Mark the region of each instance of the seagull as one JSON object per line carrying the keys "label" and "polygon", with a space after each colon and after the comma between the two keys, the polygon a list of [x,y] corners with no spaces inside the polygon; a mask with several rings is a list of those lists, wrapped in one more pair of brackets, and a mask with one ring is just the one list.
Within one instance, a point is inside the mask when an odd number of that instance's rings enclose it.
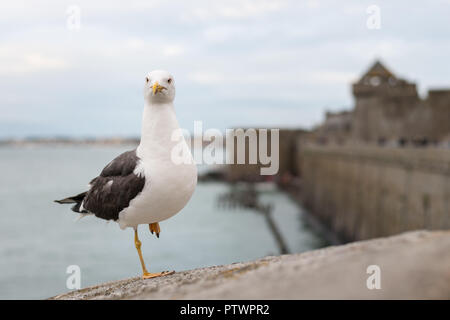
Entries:
{"label": "seagull", "polygon": [[[87,191],[74,196],[54,201],[61,204],[74,203],[71,209],[82,216],[93,215],[104,220],[112,220],[118,223],[121,230],[130,227],[134,229],[134,240],[143,272],[142,279],[148,279],[174,273],[165,271],[157,273],[151,273],[147,271],[141,251],[141,242],[138,236],[138,226],[142,224],[148,224],[151,233],[159,238],[160,230],[159,222],[170,218],[182,210],[188,202],[194,192],[197,182],[197,169],[188,146],[183,136],[179,134],[178,139],[174,139],[177,130],[181,130],[177,120],[173,103],[175,96],[175,84],[173,76],[166,71],[158,70],[150,72],[145,78],[144,89],[144,108],[140,143],[136,149],[122,153],[105,166],[99,175],[90,182]],[[174,150],[182,151],[184,160],[174,159]]]}

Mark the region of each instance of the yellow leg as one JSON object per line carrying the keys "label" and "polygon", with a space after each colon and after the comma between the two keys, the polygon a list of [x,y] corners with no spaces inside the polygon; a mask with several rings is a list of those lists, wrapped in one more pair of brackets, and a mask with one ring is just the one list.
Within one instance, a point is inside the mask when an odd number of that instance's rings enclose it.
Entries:
{"label": "yellow leg", "polygon": [[152,234],[155,233],[157,234],[155,235],[159,238],[160,231],[160,227],[158,222],[154,223],[149,224],[149,229]]}
{"label": "yellow leg", "polygon": [[137,226],[135,229],[135,245],[138,253],[142,268],[143,272],[143,274],[142,278],[144,279],[148,279],[167,275],[175,273],[166,271],[157,273],[149,273],[146,268],[142,254],[141,249],[141,242],[138,237],[138,236]]}

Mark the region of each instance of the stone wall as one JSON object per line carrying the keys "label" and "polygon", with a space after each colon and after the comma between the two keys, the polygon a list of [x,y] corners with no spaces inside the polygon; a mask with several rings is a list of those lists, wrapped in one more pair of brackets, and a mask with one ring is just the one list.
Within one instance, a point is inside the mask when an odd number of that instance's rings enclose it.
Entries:
{"label": "stone wall", "polygon": [[446,90],[433,90],[428,93],[427,99],[423,100],[414,95],[396,96],[380,92],[371,96],[356,97],[356,103],[353,115],[353,135],[356,140],[361,140],[367,142],[377,142],[382,140],[391,141],[401,139],[405,139],[409,141],[426,138],[430,142],[438,142],[446,140],[450,130],[450,91]]}
{"label": "stone wall", "polygon": [[305,206],[345,240],[350,241],[392,235],[408,230],[423,229],[450,229],[450,149],[416,148],[345,147],[307,145],[301,147],[298,157],[297,164],[302,175],[301,197]]}
{"label": "stone wall", "polygon": [[432,139],[437,140],[445,140],[450,141],[450,90],[431,90],[428,92],[428,96],[425,102],[427,107],[430,109],[431,120],[430,131],[429,135]]}
{"label": "stone wall", "polygon": [[[51,298],[55,300],[116,299],[296,299],[450,299],[450,276],[448,272],[450,265],[450,232],[432,232],[416,231],[392,237],[359,242],[297,254],[263,258],[259,260],[178,272],[168,276],[144,280],[138,277],[106,283],[59,295]],[[381,268],[380,290],[369,290],[366,283],[368,278],[367,267],[374,264]],[[179,318],[179,309],[170,307],[165,314],[167,318]]]}

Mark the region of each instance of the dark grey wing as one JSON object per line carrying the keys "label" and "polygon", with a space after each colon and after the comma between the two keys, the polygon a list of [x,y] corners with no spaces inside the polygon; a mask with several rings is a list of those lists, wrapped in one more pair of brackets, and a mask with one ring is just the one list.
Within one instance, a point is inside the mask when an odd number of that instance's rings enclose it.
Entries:
{"label": "dark grey wing", "polygon": [[134,149],[123,153],[110,162],[101,172],[100,176],[104,177],[113,176],[125,176],[131,174],[134,170],[137,164],[140,159],[136,153],[136,149]]}
{"label": "dark grey wing", "polygon": [[120,212],[125,208],[129,206],[130,201],[136,197],[142,190],[145,184],[145,177],[137,175],[133,172],[137,165],[140,159],[136,154],[136,149],[121,154],[108,164],[102,171],[100,175],[91,181],[91,187],[84,198],[82,205],[84,209],[100,218],[108,220],[117,220]]}

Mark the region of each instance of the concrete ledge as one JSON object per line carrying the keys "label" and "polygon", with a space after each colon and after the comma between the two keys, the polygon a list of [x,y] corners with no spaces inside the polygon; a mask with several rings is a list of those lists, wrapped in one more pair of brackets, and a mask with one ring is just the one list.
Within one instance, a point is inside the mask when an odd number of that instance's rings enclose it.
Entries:
{"label": "concrete ledge", "polygon": [[[135,278],[107,283],[56,296],[50,299],[450,299],[450,231],[415,231],[391,237],[364,241],[312,251],[306,253],[263,258],[257,261],[210,267],[180,272],[170,276],[146,280]],[[369,276],[366,272],[368,265],[378,265],[381,270],[381,289],[367,290],[366,281]]]}

